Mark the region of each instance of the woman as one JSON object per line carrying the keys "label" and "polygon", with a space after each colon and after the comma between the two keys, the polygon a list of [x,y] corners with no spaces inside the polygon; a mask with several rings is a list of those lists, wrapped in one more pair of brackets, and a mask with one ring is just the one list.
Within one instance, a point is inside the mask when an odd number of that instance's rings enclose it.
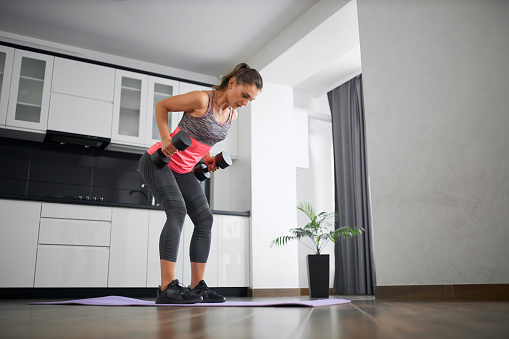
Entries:
{"label": "woman", "polygon": [[[213,217],[204,193],[193,171],[194,166],[203,158],[210,172],[217,170],[214,159],[210,154],[210,150],[214,144],[226,138],[231,122],[237,118],[237,108],[245,106],[257,97],[263,86],[261,75],[245,63],[241,63],[229,74],[223,77],[220,85],[216,86],[210,91],[197,91],[164,99],[156,104],[155,113],[161,141],[150,147],[140,160],[140,169],[143,179],[166,213],[167,219],[161,233],[159,245],[161,273],[161,285],[158,290],[156,303],[224,302],[225,298],[208,288],[203,278],[210,248]],[[175,276],[175,270],[179,241],[186,213],[188,214],[194,225],[189,254],[191,261],[191,281],[189,289],[181,286]],[[192,138],[192,145],[184,151],[178,151],[172,142],[172,137],[181,130],[185,131]],[[150,160],[150,155],[160,148],[166,156],[171,156],[171,162],[162,169],[158,169]],[[178,126],[170,135],[168,124],[168,112],[181,112],[185,112]]]}

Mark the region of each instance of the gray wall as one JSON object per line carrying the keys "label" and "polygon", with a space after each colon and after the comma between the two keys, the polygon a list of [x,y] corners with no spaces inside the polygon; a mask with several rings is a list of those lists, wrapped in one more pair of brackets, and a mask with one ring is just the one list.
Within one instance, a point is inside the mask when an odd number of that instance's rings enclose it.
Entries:
{"label": "gray wall", "polygon": [[367,125],[369,172],[371,182],[375,254],[378,285],[509,283],[509,277],[509,172],[509,1],[476,1],[452,0],[444,1],[358,0],[358,7]]}

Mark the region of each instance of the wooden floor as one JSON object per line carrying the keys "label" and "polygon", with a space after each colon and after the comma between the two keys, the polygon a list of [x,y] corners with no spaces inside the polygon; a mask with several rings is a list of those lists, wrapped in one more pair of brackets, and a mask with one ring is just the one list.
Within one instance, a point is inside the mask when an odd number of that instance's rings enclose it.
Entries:
{"label": "wooden floor", "polygon": [[[195,308],[175,307],[111,307],[56,305],[27,305],[25,300],[0,300],[0,338],[123,338],[212,338],[216,339],[237,338],[283,339],[288,338],[408,338],[412,339],[427,338],[437,339],[472,338],[509,338],[509,302],[466,302],[378,301],[368,296],[340,296],[353,301],[348,304],[311,308],[283,307],[249,308],[217,307]],[[249,300],[249,298],[229,298],[229,300]],[[308,298],[281,298],[285,300],[307,299]]]}

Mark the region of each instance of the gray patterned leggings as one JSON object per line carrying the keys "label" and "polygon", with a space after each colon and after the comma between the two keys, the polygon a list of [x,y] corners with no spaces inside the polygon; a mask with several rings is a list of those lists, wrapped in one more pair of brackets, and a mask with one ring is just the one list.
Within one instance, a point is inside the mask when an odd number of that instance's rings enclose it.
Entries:
{"label": "gray patterned leggings", "polygon": [[176,173],[166,166],[160,170],[152,162],[149,155],[146,151],[139,160],[139,169],[143,179],[150,191],[165,211],[167,219],[160,236],[159,247],[160,259],[176,262],[181,232],[183,228],[186,212],[195,226],[191,240],[189,253],[191,262],[206,263],[209,255],[211,240],[211,229],[213,222],[213,216],[204,193],[198,181],[193,172],[182,174]]}

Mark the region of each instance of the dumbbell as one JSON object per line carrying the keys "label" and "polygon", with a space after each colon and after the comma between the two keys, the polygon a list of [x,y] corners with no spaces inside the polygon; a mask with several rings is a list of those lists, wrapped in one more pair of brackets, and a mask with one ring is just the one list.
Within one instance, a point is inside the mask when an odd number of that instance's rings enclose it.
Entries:
{"label": "dumbbell", "polygon": [[[223,151],[215,156],[215,165],[221,168],[222,169],[226,168],[232,164],[232,161],[229,155],[226,151]],[[197,178],[199,181],[203,181],[206,179],[210,178],[210,175],[208,167],[204,164],[200,164],[194,168],[194,173]]]}
{"label": "dumbbell", "polygon": [[[180,131],[174,135],[172,139],[173,144],[179,151],[183,151],[189,147],[192,143],[191,139],[187,133],[183,131]],[[161,169],[168,165],[171,161],[171,157],[168,157],[163,153],[161,148],[160,148],[151,155],[151,159],[155,166]]]}

